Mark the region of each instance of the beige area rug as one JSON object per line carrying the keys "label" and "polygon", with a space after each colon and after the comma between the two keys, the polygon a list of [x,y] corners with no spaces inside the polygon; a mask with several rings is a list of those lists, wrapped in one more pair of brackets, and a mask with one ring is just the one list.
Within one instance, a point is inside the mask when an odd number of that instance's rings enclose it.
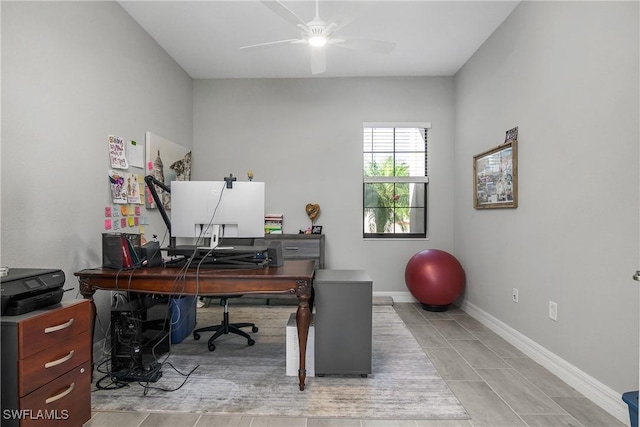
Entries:
{"label": "beige area rug", "polygon": [[[264,416],[339,417],[360,418],[429,419],[465,419],[469,416],[436,370],[404,323],[391,306],[374,305],[373,310],[373,337],[372,374],[365,378],[358,375],[346,376],[307,377],[305,391],[299,391],[297,377],[286,376],[286,325],[291,313],[295,312],[296,306],[230,306],[231,322],[254,322],[259,326],[259,332],[251,334],[257,344],[248,347],[246,339],[233,335],[226,335],[216,340],[216,351],[208,352],[206,341],[211,333],[204,333],[198,342],[189,335],[179,344],[172,346],[171,352],[160,357],[160,361],[164,361],[162,378],[146,389],[137,383],[130,383],[127,387],[109,390],[99,389],[93,383],[92,404],[93,410],[148,411],[167,411]],[[213,303],[210,307],[198,309],[198,327],[219,323],[222,316],[221,307]],[[196,368],[186,380],[172,367],[185,374]],[[100,379],[105,374],[96,372],[93,378]],[[110,384],[109,380],[100,382],[102,386]]]}

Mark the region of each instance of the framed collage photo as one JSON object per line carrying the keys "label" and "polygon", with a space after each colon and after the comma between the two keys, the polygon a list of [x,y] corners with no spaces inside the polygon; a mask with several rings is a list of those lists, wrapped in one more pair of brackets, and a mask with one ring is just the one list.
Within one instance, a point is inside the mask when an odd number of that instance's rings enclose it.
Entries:
{"label": "framed collage photo", "polygon": [[518,202],[517,179],[517,139],[507,139],[505,143],[473,157],[473,186],[474,208],[479,209],[504,208],[516,208]]}

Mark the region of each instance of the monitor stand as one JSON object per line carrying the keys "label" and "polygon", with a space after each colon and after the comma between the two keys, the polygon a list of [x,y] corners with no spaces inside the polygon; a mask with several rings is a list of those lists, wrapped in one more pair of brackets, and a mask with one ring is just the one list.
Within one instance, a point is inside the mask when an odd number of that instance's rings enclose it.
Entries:
{"label": "monitor stand", "polygon": [[197,249],[202,250],[207,250],[212,251],[217,247],[219,243],[220,233],[220,225],[209,225],[206,227],[211,229],[211,233],[210,244],[209,246],[198,246]]}

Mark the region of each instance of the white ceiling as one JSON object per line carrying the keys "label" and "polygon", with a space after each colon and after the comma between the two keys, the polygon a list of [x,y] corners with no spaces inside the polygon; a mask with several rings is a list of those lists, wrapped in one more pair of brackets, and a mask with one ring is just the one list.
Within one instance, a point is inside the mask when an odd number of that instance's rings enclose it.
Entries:
{"label": "white ceiling", "polygon": [[[337,33],[342,37],[348,36],[396,42],[393,53],[384,54],[327,46],[327,70],[316,77],[371,76],[449,76],[455,74],[490,35],[518,5],[519,1],[454,1],[411,0],[407,1],[339,1],[319,0],[320,15],[326,22],[335,18],[351,21]],[[262,48],[241,50],[239,47],[277,40],[299,38],[301,30],[274,12],[259,0],[240,0],[230,1],[214,0],[210,1],[118,1],[122,6],[192,78],[291,78],[312,77],[310,63],[309,46],[285,44]],[[284,0],[281,2],[306,22],[315,16],[315,2],[311,0],[293,1]]]}

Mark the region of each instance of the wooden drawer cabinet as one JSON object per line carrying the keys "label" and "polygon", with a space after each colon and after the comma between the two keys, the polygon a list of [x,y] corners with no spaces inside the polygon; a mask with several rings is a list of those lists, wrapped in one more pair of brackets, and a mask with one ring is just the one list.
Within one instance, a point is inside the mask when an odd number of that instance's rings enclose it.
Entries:
{"label": "wooden drawer cabinet", "polygon": [[88,329],[86,332],[72,337],[49,349],[44,350],[32,356],[18,360],[18,392],[21,397],[33,391],[43,385],[51,381],[75,367],[90,359],[91,339]]}
{"label": "wooden drawer cabinet", "polygon": [[91,416],[91,361],[90,304],[88,300],[68,301],[22,315],[2,317],[2,362],[2,426],[82,426]]}
{"label": "wooden drawer cabinet", "polygon": [[255,239],[255,245],[262,246],[266,246],[273,241],[278,241],[282,243],[282,251],[284,259],[314,259],[316,262],[316,269],[321,269],[325,268],[324,256],[325,234],[266,234],[264,240],[260,239]]}

